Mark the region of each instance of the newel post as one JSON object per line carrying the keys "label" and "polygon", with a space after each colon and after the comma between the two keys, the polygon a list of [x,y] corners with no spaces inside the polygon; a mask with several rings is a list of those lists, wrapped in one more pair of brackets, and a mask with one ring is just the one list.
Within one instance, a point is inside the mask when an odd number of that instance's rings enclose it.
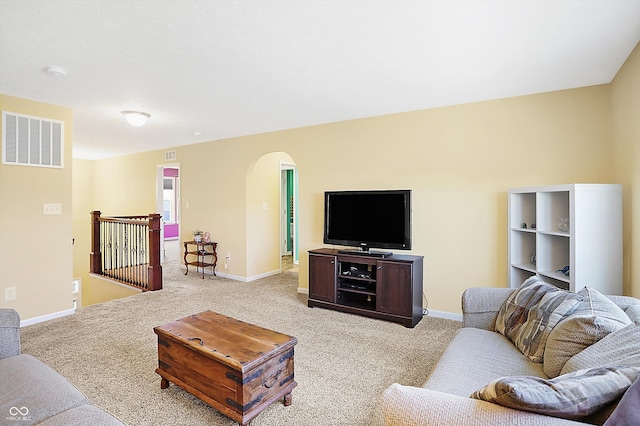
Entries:
{"label": "newel post", "polygon": [[90,211],[91,217],[91,241],[90,264],[90,272],[97,274],[102,274],[102,266],[100,244],[101,239],[100,234],[100,223],[99,219],[101,215],[101,211]]}
{"label": "newel post", "polygon": [[148,290],[151,291],[162,289],[163,281],[162,266],[160,262],[160,242],[161,214],[149,214],[149,255],[148,278]]}

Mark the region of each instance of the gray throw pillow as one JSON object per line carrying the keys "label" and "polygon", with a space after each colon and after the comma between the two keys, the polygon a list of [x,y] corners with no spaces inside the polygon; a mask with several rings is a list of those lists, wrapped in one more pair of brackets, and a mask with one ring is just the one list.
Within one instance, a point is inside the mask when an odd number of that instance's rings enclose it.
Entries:
{"label": "gray throw pillow", "polygon": [[504,335],[526,356],[531,360],[538,363],[542,362],[548,336],[555,326],[566,316],[572,313],[583,299],[583,295],[564,291],[533,276],[524,281],[520,288],[511,295],[502,306],[497,316],[495,328],[497,332]]}
{"label": "gray throw pillow", "polygon": [[632,305],[628,307],[627,307],[625,311],[625,312],[632,322],[633,321],[637,319],[640,319],[640,305]]}
{"label": "gray throw pillow", "polygon": [[470,397],[512,408],[557,417],[576,420],[596,412],[617,399],[627,390],[640,374],[640,368],[628,367],[597,367],[597,368],[581,370],[548,380],[532,376],[517,376],[501,378],[493,381],[479,391],[473,393]]}
{"label": "gray throw pillow", "polygon": [[585,298],[573,313],[558,323],[550,333],[547,340],[544,353],[543,368],[546,375],[550,377],[558,376],[565,364],[570,358],[601,339],[610,333],[623,328],[632,322],[626,313],[611,300],[597,291],[587,287],[578,292]]}
{"label": "gray throw pillow", "polygon": [[570,358],[566,363],[562,369],[561,374],[565,374],[573,371],[600,366],[613,365],[635,367],[640,367],[640,317],[636,321],[619,330],[609,334],[597,342]]}

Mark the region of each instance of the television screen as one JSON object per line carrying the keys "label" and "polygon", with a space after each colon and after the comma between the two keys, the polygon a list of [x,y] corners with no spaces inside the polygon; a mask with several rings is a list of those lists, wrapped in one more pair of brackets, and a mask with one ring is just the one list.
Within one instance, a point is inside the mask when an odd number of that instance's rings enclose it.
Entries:
{"label": "television screen", "polygon": [[324,244],[331,244],[358,247],[367,252],[370,247],[377,248],[411,250],[411,206],[410,202],[411,190],[378,190],[376,191],[325,191]]}

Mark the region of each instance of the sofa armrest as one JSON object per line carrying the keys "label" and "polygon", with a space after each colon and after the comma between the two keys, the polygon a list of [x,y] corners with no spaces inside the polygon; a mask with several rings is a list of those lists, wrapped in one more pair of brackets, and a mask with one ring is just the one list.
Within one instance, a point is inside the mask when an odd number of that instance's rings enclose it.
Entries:
{"label": "sofa armrest", "polygon": [[546,426],[561,425],[584,425],[583,423],[512,409],[484,401],[454,395],[423,388],[400,385],[396,383],[388,387],[384,392],[382,398],[382,410],[386,426],[408,426],[447,425],[463,426],[492,425]]}
{"label": "sofa armrest", "polygon": [[20,342],[20,319],[18,314],[15,310],[6,308],[0,308],[0,359],[12,356],[18,355],[21,353]]}
{"label": "sofa armrest", "polygon": [[495,321],[498,313],[502,305],[515,289],[509,288],[477,287],[465,289],[462,297],[463,327],[470,327],[484,329],[491,331],[495,331]]}

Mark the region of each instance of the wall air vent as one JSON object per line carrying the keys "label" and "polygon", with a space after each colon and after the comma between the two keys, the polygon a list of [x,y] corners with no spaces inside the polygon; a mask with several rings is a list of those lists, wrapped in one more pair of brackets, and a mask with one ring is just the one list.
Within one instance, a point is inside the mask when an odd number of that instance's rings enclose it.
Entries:
{"label": "wall air vent", "polygon": [[176,160],[177,156],[176,155],[176,151],[166,151],[165,154],[165,161],[171,161]]}
{"label": "wall air vent", "polygon": [[3,123],[2,146],[3,164],[59,168],[64,168],[63,160],[64,156],[64,122],[55,120],[3,111],[2,116]]}

